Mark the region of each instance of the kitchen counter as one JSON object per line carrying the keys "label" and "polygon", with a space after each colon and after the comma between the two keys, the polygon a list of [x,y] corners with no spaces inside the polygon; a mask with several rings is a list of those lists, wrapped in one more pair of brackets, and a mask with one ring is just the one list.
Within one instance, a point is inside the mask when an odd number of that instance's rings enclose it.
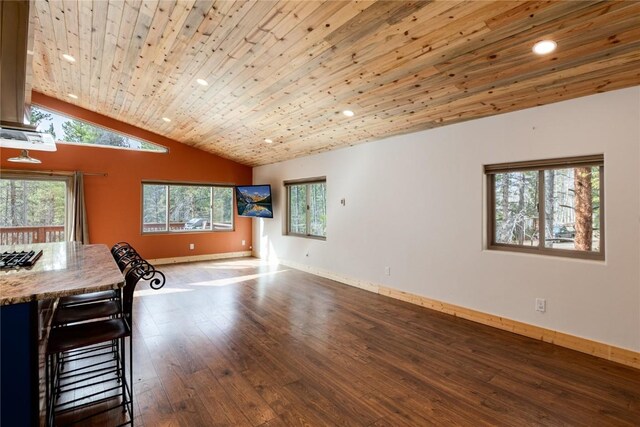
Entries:
{"label": "kitchen counter", "polygon": [[105,245],[85,245],[74,242],[61,242],[24,245],[0,246],[0,252],[31,250],[38,251],[43,249],[43,253],[34,266],[27,268],[0,270],[0,305],[6,305],[22,303],[39,300],[59,298],[65,296],[118,288],[123,286],[124,279],[109,250]]}
{"label": "kitchen counter", "polygon": [[0,390],[1,400],[0,425],[25,426],[39,426],[44,405],[44,383],[40,368],[44,363],[44,349],[46,345],[46,331],[55,300],[64,296],[121,288],[125,280],[106,245],[83,245],[79,243],[60,242],[39,244],[0,246],[0,252],[43,250],[42,255],[32,267],[0,270]]}

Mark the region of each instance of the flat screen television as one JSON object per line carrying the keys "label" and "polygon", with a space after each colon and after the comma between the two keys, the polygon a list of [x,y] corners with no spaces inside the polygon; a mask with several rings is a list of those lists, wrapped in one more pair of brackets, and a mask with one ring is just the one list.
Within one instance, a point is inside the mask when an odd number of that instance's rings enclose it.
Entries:
{"label": "flat screen television", "polygon": [[273,213],[271,193],[271,189],[270,185],[253,185],[249,186],[236,186],[236,202],[238,215],[248,217],[273,218]]}

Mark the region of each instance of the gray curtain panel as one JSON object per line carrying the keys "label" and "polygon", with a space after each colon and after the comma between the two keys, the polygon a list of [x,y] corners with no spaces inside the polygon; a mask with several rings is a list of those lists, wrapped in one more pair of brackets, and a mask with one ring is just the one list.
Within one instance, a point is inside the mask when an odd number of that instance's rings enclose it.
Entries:
{"label": "gray curtain panel", "polygon": [[73,181],[71,186],[69,212],[69,223],[68,240],[71,241],[76,241],[85,244],[89,244],[89,235],[86,214],[84,193],[83,176],[82,172],[76,171],[73,176]]}

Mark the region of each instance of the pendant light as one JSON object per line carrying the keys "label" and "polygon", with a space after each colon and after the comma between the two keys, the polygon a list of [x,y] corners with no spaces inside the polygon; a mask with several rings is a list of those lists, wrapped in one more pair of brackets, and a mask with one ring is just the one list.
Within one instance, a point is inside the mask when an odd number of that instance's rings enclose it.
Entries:
{"label": "pendant light", "polygon": [[33,158],[29,156],[28,150],[24,149],[21,152],[20,156],[16,157],[9,158],[8,160],[9,162],[22,163],[40,164],[41,162],[40,160]]}

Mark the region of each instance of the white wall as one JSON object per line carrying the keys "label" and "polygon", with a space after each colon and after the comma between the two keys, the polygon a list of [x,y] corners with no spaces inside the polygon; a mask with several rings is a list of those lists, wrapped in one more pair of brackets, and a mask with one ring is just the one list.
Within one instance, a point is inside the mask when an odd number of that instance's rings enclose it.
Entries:
{"label": "white wall", "polygon": [[[274,187],[275,219],[254,221],[254,250],[257,256],[300,263],[345,277],[372,282],[423,296],[633,350],[640,350],[640,86],[387,139],[290,161],[254,168],[254,183],[269,183]],[[594,154],[605,154],[606,261],[587,261],[545,256],[489,251],[485,249],[483,175],[483,164]],[[316,176],[327,176],[327,240],[323,241],[283,235],[285,205],[283,181]],[[535,297],[547,298],[547,313],[534,311]],[[384,275],[384,266],[391,266],[391,276]],[[346,198],[346,207],[340,204],[341,198]]]}

